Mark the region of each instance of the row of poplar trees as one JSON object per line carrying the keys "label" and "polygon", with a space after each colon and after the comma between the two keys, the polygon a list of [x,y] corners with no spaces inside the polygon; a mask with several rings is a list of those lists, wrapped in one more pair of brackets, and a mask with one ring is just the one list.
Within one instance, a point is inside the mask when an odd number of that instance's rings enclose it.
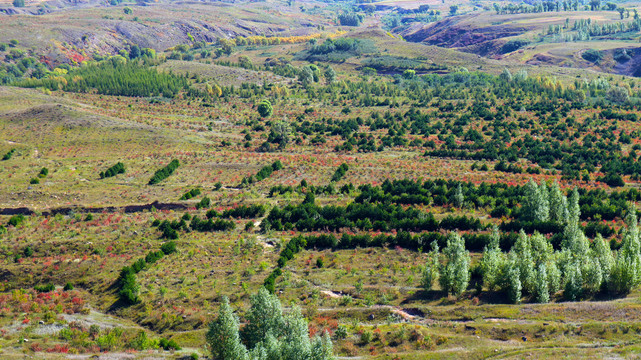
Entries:
{"label": "row of poplar trees", "polygon": [[[483,280],[478,288],[502,292],[510,303],[519,303],[524,296],[529,296],[534,302],[547,303],[555,293],[563,290],[563,299],[574,301],[593,296],[597,293],[608,293],[613,296],[626,294],[641,283],[641,244],[635,208],[630,209],[625,219],[626,227],[623,231],[621,247],[613,252],[606,241],[599,235],[591,242],[586,238],[579,224],[580,212],[578,191],[574,189],[568,199],[555,184],[549,190],[545,184],[529,182],[523,211],[533,220],[545,221],[551,219],[565,226],[560,250],[555,251],[551,243],[544,235],[537,233],[529,235],[521,231],[515,244],[507,254],[499,248],[499,232],[494,228],[491,243],[485,247],[477,272]],[[468,288],[471,274],[470,255],[461,236],[456,233],[450,233],[446,246],[441,253],[434,242],[423,276],[423,286],[429,291],[437,281],[443,291],[458,296]]]}

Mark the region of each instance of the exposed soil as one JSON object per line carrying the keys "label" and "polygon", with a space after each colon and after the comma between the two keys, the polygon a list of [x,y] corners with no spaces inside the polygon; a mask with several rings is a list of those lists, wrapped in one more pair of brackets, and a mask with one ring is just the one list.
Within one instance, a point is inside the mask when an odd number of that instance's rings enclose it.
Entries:
{"label": "exposed soil", "polygon": [[420,42],[441,47],[452,48],[457,48],[464,51],[478,54],[484,56],[498,54],[505,41],[500,39],[516,36],[524,33],[530,29],[526,27],[522,27],[499,25],[476,27],[467,22],[463,22],[460,17],[451,17],[431,24],[420,27],[411,27],[401,34],[404,39],[413,42]]}

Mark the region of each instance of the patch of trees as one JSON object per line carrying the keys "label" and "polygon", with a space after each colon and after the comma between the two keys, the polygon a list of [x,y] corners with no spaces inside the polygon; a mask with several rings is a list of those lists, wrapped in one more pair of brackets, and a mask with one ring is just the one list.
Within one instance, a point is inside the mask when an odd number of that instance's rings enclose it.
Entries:
{"label": "patch of trees", "polygon": [[138,61],[119,61],[115,59],[73,69],[66,74],[39,79],[22,80],[13,84],[22,87],[42,87],[53,91],[61,89],[70,92],[88,92],[94,90],[99,94],[108,95],[141,97],[160,96],[171,98],[183,90],[189,89],[189,83],[186,77],[170,73],[160,72]]}
{"label": "patch of trees", "polygon": [[250,297],[251,306],[246,313],[245,318],[246,325],[241,329],[239,320],[230,306],[228,298],[224,296],[217,318],[209,324],[209,329],[206,335],[207,340],[213,359],[255,360],[265,359],[268,353],[271,358],[286,360],[334,360],[333,347],[329,334],[326,332],[310,340],[309,327],[299,308],[295,307],[284,316],[281,304],[276,296],[261,288],[258,293]]}
{"label": "patch of trees", "polygon": [[279,257],[277,261],[277,266],[264,281],[264,286],[269,292],[274,293],[275,289],[275,282],[278,277],[282,274],[282,268],[284,268],[287,262],[292,259],[298,253],[306,247],[306,241],[304,237],[298,236],[299,237],[292,238],[281,252]]}
{"label": "patch of trees", "polygon": [[530,43],[526,40],[516,39],[515,40],[511,40],[505,43],[501,48],[500,52],[503,54],[509,53],[517,50],[523,47],[528,45]]}
{"label": "patch of trees", "polygon": [[355,26],[353,27],[359,26],[362,22],[364,18],[365,17],[361,14],[357,13],[350,12],[352,13],[347,13],[341,14],[338,16],[338,20],[340,24],[340,25],[345,26]]}
{"label": "patch of trees", "polygon": [[226,231],[235,229],[235,223],[232,221],[228,221],[220,219],[214,219],[210,218],[207,220],[201,220],[198,216],[194,216],[191,220],[190,227],[193,230],[202,232],[221,231]]}
{"label": "patch of trees", "polygon": [[172,241],[162,244],[160,251],[151,251],[144,258],[140,258],[130,266],[126,266],[121,269],[117,283],[119,289],[118,294],[121,301],[127,305],[132,305],[140,302],[139,294],[140,288],[136,278],[136,274],[152,265],[166,255],[170,255],[176,251],[176,244]]}
{"label": "patch of trees", "polygon": [[119,162],[114,165],[103,172],[100,172],[100,178],[102,179],[115,176],[118,174],[122,174],[125,173],[125,167],[123,163]]}
{"label": "patch of trees", "polygon": [[[446,246],[448,235],[438,232],[424,232],[413,235],[409,232],[405,231],[400,231],[396,235],[384,234],[373,235],[369,233],[354,234],[344,233],[338,237],[333,233],[305,236],[306,249],[351,249],[371,247],[401,248],[421,252],[428,252],[430,244],[434,243],[441,248]],[[489,234],[483,233],[466,233],[461,235],[464,241],[466,250],[480,252],[491,243],[493,237]],[[502,233],[499,238],[500,248],[509,251],[515,242],[517,233]]]}
{"label": "patch of trees", "polygon": [[254,175],[248,177],[244,177],[241,182],[240,187],[245,187],[252,184],[263,180],[273,174],[273,172],[281,170],[283,166],[279,159],[270,165],[265,166]]}
{"label": "patch of trees", "polygon": [[253,205],[241,205],[237,207],[228,209],[219,214],[213,209],[206,213],[207,218],[219,217],[224,218],[232,218],[249,219],[256,218],[264,216],[266,209],[265,205],[259,204]]}
{"label": "patch of trees", "polygon": [[299,231],[314,231],[318,230],[335,231],[342,229],[352,229],[382,231],[396,230],[401,231],[434,231],[439,229],[480,230],[485,228],[478,219],[465,216],[448,216],[438,222],[431,213],[425,213],[413,208],[405,209],[401,206],[387,203],[374,204],[368,203],[352,203],[345,207],[337,206],[328,206],[320,207],[314,204],[314,196],[310,192],[299,206],[290,204],[282,208],[274,207],[260,225],[264,232],[271,229],[278,231],[295,229]]}
{"label": "patch of trees", "polygon": [[164,180],[170,176],[178,168],[180,164],[177,159],[173,159],[169,164],[162,168],[156,171],[150,180],[148,184],[153,185],[158,183]]}
{"label": "patch of trees", "polygon": [[337,170],[336,170],[331,179],[332,182],[336,182],[341,180],[349,169],[349,167],[346,163],[342,163]]}
{"label": "patch of trees", "polygon": [[195,197],[199,196],[201,194],[201,190],[199,188],[195,188],[188,191],[184,194],[181,196],[180,200],[188,200]]}

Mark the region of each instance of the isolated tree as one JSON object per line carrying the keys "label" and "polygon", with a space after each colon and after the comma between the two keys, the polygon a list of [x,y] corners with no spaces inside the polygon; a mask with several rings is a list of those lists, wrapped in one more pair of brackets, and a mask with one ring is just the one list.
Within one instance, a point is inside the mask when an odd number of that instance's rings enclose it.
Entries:
{"label": "isolated tree", "polygon": [[25,0],[13,0],[13,6],[16,7],[24,7],[25,5]]}
{"label": "isolated tree", "polygon": [[448,235],[447,244],[443,251],[446,261],[441,267],[439,273],[439,281],[442,289],[447,292],[457,296],[463,293],[467,287],[470,278],[469,269],[471,260],[469,253],[465,248],[465,243],[463,239],[458,233],[453,232]]}
{"label": "isolated tree", "polygon": [[124,14],[125,14],[129,15],[133,13],[132,9],[129,7],[124,7],[123,10]]}
{"label": "isolated tree", "polygon": [[263,100],[258,104],[257,109],[258,112],[261,117],[264,118],[270,117],[273,113],[273,109],[272,104],[268,101],[270,100]]}
{"label": "isolated tree", "polygon": [[457,12],[459,8],[458,5],[453,5],[451,6],[450,7],[450,15],[455,15]]}
{"label": "isolated tree", "polygon": [[238,319],[230,307],[228,298],[224,296],[217,319],[209,324],[209,329],[206,335],[207,343],[214,359],[227,360],[243,360],[248,358],[247,349],[241,342],[238,330],[239,324]]}

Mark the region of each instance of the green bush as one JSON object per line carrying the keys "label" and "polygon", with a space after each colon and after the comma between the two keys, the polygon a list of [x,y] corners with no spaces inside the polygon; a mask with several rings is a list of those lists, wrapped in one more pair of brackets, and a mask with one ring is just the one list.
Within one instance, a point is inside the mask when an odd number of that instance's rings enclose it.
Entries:
{"label": "green bush", "polygon": [[11,149],[10,151],[5,154],[4,155],[2,159],[4,161],[11,159],[11,158],[17,149]]}
{"label": "green bush", "polygon": [[49,283],[50,284],[42,285],[38,285],[34,286],[34,289],[38,292],[44,293],[45,292],[50,292],[55,290],[55,286],[53,284]]}
{"label": "green bush", "polygon": [[153,185],[158,183],[162,181],[171,175],[179,166],[180,165],[178,160],[174,158],[168,165],[163,168],[156,171],[153,177],[149,180],[149,185]]}
{"label": "green bush", "polygon": [[101,179],[105,179],[104,178],[116,176],[118,174],[126,173],[125,172],[125,168],[123,163],[119,162],[118,163],[109,168],[104,172],[99,173]]}

